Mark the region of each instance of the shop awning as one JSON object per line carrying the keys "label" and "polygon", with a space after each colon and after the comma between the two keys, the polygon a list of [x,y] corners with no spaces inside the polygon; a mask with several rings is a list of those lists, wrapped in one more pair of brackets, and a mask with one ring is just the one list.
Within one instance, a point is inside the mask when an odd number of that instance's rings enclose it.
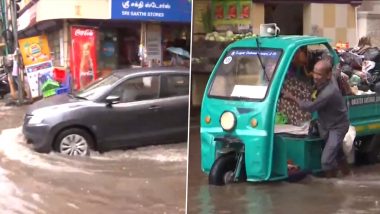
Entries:
{"label": "shop awning", "polygon": [[27,28],[32,26],[36,24],[36,17],[37,5],[34,4],[27,10],[18,17],[17,22],[17,27],[18,31],[21,31],[27,29]]}
{"label": "shop awning", "polygon": [[49,20],[45,21],[42,21],[37,23],[32,26],[29,26],[28,28],[18,31],[18,35],[19,39],[30,37],[34,36],[39,35],[43,32],[47,33],[61,28],[63,24],[63,21],[61,20]]}
{"label": "shop awning", "polygon": [[328,3],[341,4],[345,4],[360,5],[361,4],[363,0],[252,0],[252,2],[257,3]]}

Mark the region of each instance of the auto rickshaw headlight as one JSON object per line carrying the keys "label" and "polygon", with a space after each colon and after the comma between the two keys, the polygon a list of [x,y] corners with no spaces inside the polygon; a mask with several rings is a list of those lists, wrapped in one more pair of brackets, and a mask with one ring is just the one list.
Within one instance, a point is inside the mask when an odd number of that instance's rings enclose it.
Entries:
{"label": "auto rickshaw headlight", "polygon": [[222,128],[226,131],[230,131],[234,128],[236,124],[236,120],[235,115],[231,112],[227,111],[223,113],[220,118],[220,124]]}

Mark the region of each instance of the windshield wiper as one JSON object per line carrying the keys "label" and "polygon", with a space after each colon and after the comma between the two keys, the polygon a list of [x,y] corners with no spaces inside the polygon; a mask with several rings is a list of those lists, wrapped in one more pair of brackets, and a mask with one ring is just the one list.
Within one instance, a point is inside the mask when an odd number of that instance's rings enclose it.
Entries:
{"label": "windshield wiper", "polygon": [[76,95],[72,93],[68,93],[68,94],[70,97],[84,100],[89,100],[87,98]]}
{"label": "windshield wiper", "polygon": [[263,63],[260,55],[261,51],[261,49],[258,38],[256,35],[255,39],[257,44],[258,50],[258,55],[257,53],[259,61],[264,73],[264,75],[266,79],[268,82],[270,81],[267,73],[266,72],[265,67]]}

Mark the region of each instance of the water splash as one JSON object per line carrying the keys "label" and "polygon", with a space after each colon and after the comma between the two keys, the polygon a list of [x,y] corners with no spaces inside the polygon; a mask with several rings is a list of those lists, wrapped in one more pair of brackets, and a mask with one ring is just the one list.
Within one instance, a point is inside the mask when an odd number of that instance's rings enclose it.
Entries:
{"label": "water splash", "polygon": [[122,151],[113,151],[102,154],[97,153],[92,151],[91,157],[92,159],[103,160],[117,160],[130,159],[145,160],[161,162],[182,162],[187,161],[187,149],[185,143],[179,143],[181,144],[176,144],[153,146],[144,147],[132,150]]}
{"label": "water splash", "polygon": [[53,171],[66,172],[79,172],[88,174],[90,173],[83,170],[71,167],[69,163],[65,163],[61,161],[54,161],[54,165],[48,159],[53,157],[48,154],[40,154],[33,151],[27,146],[26,142],[22,133],[22,129],[20,126],[19,128],[9,129],[3,130],[0,135],[0,151],[7,159],[17,161],[29,166]]}
{"label": "water splash", "polygon": [[[71,157],[62,155],[52,152],[49,154],[41,154],[33,151],[27,143],[22,133],[22,127],[17,128],[4,130],[0,135],[0,153],[3,153],[8,159],[21,162],[26,165],[54,171],[67,172],[79,172],[89,174],[91,174],[85,166],[93,164],[87,160],[110,161],[116,161],[132,159],[135,160],[145,160],[159,162],[183,162],[187,161],[187,150],[186,143],[172,144],[152,146],[143,147],[136,149],[121,151],[120,150],[103,153],[92,151],[90,157]],[[80,168],[77,166],[83,166]]]}

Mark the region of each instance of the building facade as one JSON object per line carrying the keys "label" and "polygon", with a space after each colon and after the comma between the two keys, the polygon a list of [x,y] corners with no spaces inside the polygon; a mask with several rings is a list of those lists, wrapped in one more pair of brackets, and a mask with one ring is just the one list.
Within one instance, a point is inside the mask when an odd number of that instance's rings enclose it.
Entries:
{"label": "building facade", "polygon": [[170,46],[175,46],[190,50],[191,14],[191,0],[158,0],[152,1],[98,0],[25,0],[20,3],[21,8],[18,20],[18,26],[19,38],[23,38],[46,34],[48,38],[52,58],[55,66],[71,67],[70,62],[73,47],[72,31],[73,27],[82,27],[96,30],[96,37],[97,72],[101,75],[115,69],[138,66],[146,66],[165,65],[170,59],[170,55],[165,49]]}
{"label": "building facade", "polygon": [[[332,39],[332,43],[340,42],[348,42],[352,44],[356,42],[357,15],[357,11],[362,2],[359,0],[355,1],[351,0],[255,0],[247,1],[251,3],[250,14],[250,23],[253,33],[258,33],[260,24],[267,23],[277,23],[281,30],[281,34],[286,35],[298,35],[302,34],[323,36]],[[199,12],[194,14],[193,20],[194,24],[194,31],[195,35],[205,33],[205,28],[207,9],[211,11],[209,18],[211,19],[210,24],[214,25],[212,30],[218,30],[218,22],[215,22],[215,2],[224,2],[216,0],[205,1],[201,0],[194,0],[194,11]],[[236,6],[248,0],[236,0],[231,2],[235,2]]]}

